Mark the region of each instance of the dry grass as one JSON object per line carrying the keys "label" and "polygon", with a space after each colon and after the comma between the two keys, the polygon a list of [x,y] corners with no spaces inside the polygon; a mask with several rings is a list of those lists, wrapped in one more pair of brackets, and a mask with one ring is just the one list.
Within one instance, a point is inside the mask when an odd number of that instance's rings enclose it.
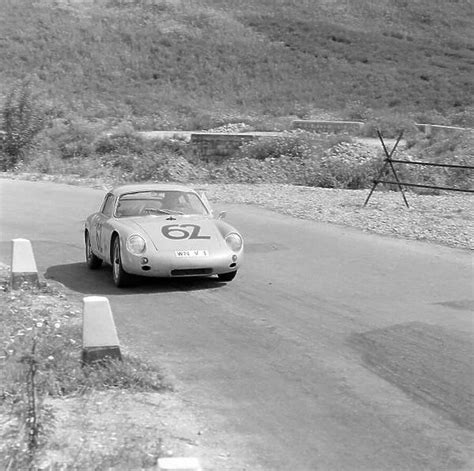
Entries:
{"label": "dry grass", "polygon": [[[171,389],[170,383],[158,368],[125,354],[123,362],[110,362],[100,366],[81,366],[81,306],[79,301],[66,296],[58,286],[46,286],[37,290],[26,286],[20,290],[10,291],[7,283],[9,267],[1,266],[2,291],[0,295],[0,342],[2,349],[0,356],[0,419],[3,424],[0,436],[0,468],[5,469],[21,469],[36,466],[43,453],[49,446],[50,439],[55,429],[55,408],[50,406],[53,398],[87,397],[95,391],[128,391],[132,394],[144,392],[163,392]],[[146,450],[135,447],[135,460],[146,455]],[[96,453],[96,461],[100,454]]]}

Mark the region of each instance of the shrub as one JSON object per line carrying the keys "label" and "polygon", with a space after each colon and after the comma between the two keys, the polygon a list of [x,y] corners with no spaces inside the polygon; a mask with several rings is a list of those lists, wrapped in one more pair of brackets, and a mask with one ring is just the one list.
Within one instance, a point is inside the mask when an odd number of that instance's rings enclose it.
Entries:
{"label": "shrub", "polygon": [[133,161],[140,156],[139,160],[142,166],[155,165],[159,163],[161,154],[165,154],[169,156],[174,155],[178,157],[186,155],[190,153],[189,144],[181,139],[157,139],[149,140],[145,139],[131,129],[115,134],[102,135],[94,144],[94,149],[103,163],[129,171],[133,170]]}
{"label": "shrub", "polygon": [[44,128],[46,120],[46,115],[40,104],[38,96],[33,90],[32,78],[28,78],[16,83],[12,88],[7,95],[2,111],[4,134],[2,141],[2,151],[0,154],[0,165],[3,170],[9,170],[13,168],[22,157],[24,152],[33,142],[38,133]]}
{"label": "shrub", "polygon": [[262,183],[275,182],[282,183],[286,181],[286,176],[274,168],[270,168],[268,162],[247,157],[234,157],[226,161],[221,165],[208,165],[210,181],[216,181],[242,183]]}
{"label": "shrub", "polygon": [[28,172],[36,172],[45,174],[66,173],[66,169],[63,160],[53,153],[49,151],[34,152],[34,159],[30,155],[26,157],[18,167],[18,170],[23,170],[26,168]]}
{"label": "shrub", "polygon": [[136,182],[145,181],[161,181],[186,182],[200,178],[206,174],[204,170],[198,170],[182,156],[171,151],[164,151],[157,153],[148,151],[138,154],[109,154],[101,158],[101,165],[107,168],[114,169],[118,171],[123,179]]}
{"label": "shrub", "polygon": [[312,186],[316,186],[330,188],[336,188],[357,189],[366,188],[370,186],[376,174],[379,172],[383,162],[372,149],[367,148],[360,144],[350,143],[341,143],[325,151],[319,160],[319,168],[312,181]]}
{"label": "shrub", "polygon": [[[267,141],[260,141],[255,145],[247,144],[243,151],[220,165],[212,165],[209,172],[210,178],[215,181],[250,183],[282,183],[333,188],[365,188],[370,186],[374,177],[380,169],[383,162],[375,151],[360,144],[348,142],[344,138],[329,140],[320,138],[316,139],[313,134],[313,147],[306,145],[300,146],[300,142],[295,146],[290,143],[282,143],[280,139]],[[264,159],[260,158],[252,158],[244,154],[263,156],[262,148],[271,156]],[[287,154],[281,152],[286,149],[291,151]]]}
{"label": "shrub", "polygon": [[102,155],[118,153],[123,154],[129,153],[140,154],[146,152],[148,146],[146,141],[131,129],[127,129],[115,134],[104,134],[99,137],[94,144],[94,149],[95,153]]}
{"label": "shrub", "polygon": [[158,154],[150,152],[134,159],[134,169],[131,175],[132,181],[146,181],[150,180],[157,181],[161,181],[186,182],[196,177],[196,173],[192,165],[186,161],[183,157],[171,152],[165,152]]}
{"label": "shrub", "polygon": [[450,124],[457,126],[470,128],[474,128],[474,106],[470,106],[463,110],[458,112],[452,113],[449,116]]}
{"label": "shrub", "polygon": [[450,125],[449,119],[436,110],[431,110],[429,111],[419,112],[414,115],[414,118],[417,123],[423,124]]}
{"label": "shrub", "polygon": [[344,112],[344,117],[349,120],[362,121],[370,120],[373,115],[373,110],[365,105],[360,101],[353,101],[346,105]]}
{"label": "shrub", "polygon": [[98,135],[102,132],[103,128],[102,124],[75,118],[68,120],[59,120],[53,123],[51,127],[45,131],[43,146],[53,150],[63,159],[85,158],[91,156],[94,151],[94,141]]}
{"label": "shrub", "polygon": [[[444,163],[448,164],[473,166],[474,133],[470,132],[462,132],[446,136],[442,135],[435,135],[423,140],[419,141],[417,145],[410,149],[412,155],[401,155],[402,160],[412,160],[436,163]],[[473,189],[472,178],[472,170],[466,169],[445,168],[435,167],[426,167],[403,164],[398,164],[396,170],[400,174],[404,181],[415,183],[445,187],[449,187],[461,189]],[[439,191],[432,189],[418,190],[424,193],[438,193]]]}
{"label": "shrub", "polygon": [[292,132],[287,132],[275,137],[267,137],[253,140],[242,145],[237,155],[242,158],[247,158],[259,160],[274,159],[284,156],[291,157],[297,159],[302,159],[321,148],[322,144],[321,139],[315,136],[315,134],[303,131],[296,131]]}
{"label": "shrub", "polygon": [[174,153],[181,156],[187,156],[192,154],[192,150],[188,142],[182,138],[172,138],[170,139],[159,139],[150,141],[149,146],[150,151],[158,153],[165,152],[169,152]]}
{"label": "shrub", "polygon": [[418,130],[413,120],[407,116],[401,115],[387,115],[383,116],[378,116],[374,117],[365,123],[361,131],[362,135],[368,137],[377,137],[377,130],[379,130],[385,138],[397,138],[401,131],[403,131],[405,139],[410,137],[411,135],[418,134]]}

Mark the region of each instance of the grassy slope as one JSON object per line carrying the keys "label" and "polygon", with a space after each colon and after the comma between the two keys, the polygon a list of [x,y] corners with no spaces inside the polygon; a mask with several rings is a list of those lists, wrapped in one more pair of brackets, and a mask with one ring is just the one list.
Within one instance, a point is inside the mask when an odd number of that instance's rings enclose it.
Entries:
{"label": "grassy slope", "polygon": [[89,3],[51,7],[53,2],[26,0],[0,0],[0,64],[0,82],[5,90],[13,81],[30,73],[38,75],[58,115],[74,112],[90,117],[108,117],[153,116],[148,122],[157,127],[175,127],[181,123],[189,127],[204,122],[207,114],[229,120],[251,115],[284,116],[294,114],[306,117],[324,109],[337,116],[348,104],[358,101],[362,106],[404,112],[437,110],[445,114],[472,106],[474,66],[474,9],[470,0],[358,0],[189,0],[156,2],[154,7],[115,2]]}

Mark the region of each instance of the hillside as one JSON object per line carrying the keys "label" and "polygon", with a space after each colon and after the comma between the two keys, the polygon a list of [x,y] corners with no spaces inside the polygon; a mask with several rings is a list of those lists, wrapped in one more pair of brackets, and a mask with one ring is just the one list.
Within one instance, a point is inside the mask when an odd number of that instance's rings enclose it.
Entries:
{"label": "hillside", "polygon": [[199,128],[219,122],[282,116],[356,118],[370,110],[412,115],[420,121],[453,121],[472,105],[474,68],[474,7],[471,0],[339,0],[168,0],[158,1],[0,0],[0,82],[3,96],[15,80],[36,73],[40,88],[54,115],[59,117],[78,116],[130,121],[140,128]]}

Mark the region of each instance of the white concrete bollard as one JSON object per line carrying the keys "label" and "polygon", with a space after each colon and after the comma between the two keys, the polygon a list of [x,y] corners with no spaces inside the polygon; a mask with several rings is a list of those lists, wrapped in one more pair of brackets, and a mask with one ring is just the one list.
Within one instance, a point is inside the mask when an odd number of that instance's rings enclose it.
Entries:
{"label": "white concrete bollard", "polygon": [[35,260],[31,243],[28,239],[17,238],[19,239],[12,239],[12,252],[11,275],[11,285],[12,289],[18,289],[25,282],[32,286],[39,287],[39,279]]}
{"label": "white concrete bollard", "polygon": [[118,337],[109,301],[106,297],[95,296],[83,297],[83,339],[82,362],[88,364],[104,360],[107,358],[121,360],[121,355]]}
{"label": "white concrete bollard", "polygon": [[197,458],[191,457],[172,457],[170,458],[158,458],[158,471],[203,471]]}

